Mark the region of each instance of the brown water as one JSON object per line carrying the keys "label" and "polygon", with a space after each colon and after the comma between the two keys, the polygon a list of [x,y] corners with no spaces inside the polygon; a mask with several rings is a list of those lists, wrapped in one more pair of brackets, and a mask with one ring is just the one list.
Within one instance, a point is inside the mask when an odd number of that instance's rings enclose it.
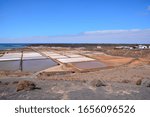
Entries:
{"label": "brown water", "polygon": [[101,68],[108,66],[107,65],[101,62],[97,61],[89,61],[91,62],[86,62],[72,63],[75,67],[76,67],[80,69],[88,69]]}
{"label": "brown water", "polygon": [[0,65],[0,70],[7,71],[12,71],[21,70],[25,72],[35,72],[43,70],[56,65],[58,64],[50,59],[39,59],[37,60],[24,60],[22,63],[22,68],[21,65],[20,61],[4,61],[2,62],[1,60]]}
{"label": "brown water", "polygon": [[0,70],[8,71],[11,70],[9,71],[14,71],[19,70],[20,66],[20,61],[1,61],[0,64]]}

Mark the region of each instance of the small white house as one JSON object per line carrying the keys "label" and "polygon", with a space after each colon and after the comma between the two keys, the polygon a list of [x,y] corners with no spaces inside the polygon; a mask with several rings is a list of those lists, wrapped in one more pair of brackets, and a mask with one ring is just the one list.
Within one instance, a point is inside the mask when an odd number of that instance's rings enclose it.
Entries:
{"label": "small white house", "polygon": [[133,49],[133,47],[127,46],[119,46],[115,47],[115,49]]}
{"label": "small white house", "polygon": [[123,46],[116,46],[115,49],[123,49]]}
{"label": "small white house", "polygon": [[127,46],[122,47],[125,49],[133,49],[133,47]]}
{"label": "small white house", "polygon": [[138,48],[141,49],[147,49],[147,46],[143,45],[139,45]]}
{"label": "small white house", "polygon": [[97,49],[101,49],[102,47],[101,46],[97,46]]}

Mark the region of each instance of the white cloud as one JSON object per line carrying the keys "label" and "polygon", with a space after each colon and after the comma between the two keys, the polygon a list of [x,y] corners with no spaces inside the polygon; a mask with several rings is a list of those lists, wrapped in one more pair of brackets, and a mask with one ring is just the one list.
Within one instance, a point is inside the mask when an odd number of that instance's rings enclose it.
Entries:
{"label": "white cloud", "polygon": [[18,38],[0,39],[0,42],[5,43],[11,42],[18,43],[23,43],[21,42],[28,43],[63,43],[145,43],[150,44],[150,29],[132,29],[128,30],[105,30],[91,31],[87,31],[82,33],[71,35],[53,36],[38,36],[23,38]]}
{"label": "white cloud", "polygon": [[82,33],[85,34],[105,34],[110,33],[108,34],[115,33],[119,33],[132,32],[137,32],[142,30],[138,29],[132,29],[130,30],[105,30],[93,31],[89,31]]}

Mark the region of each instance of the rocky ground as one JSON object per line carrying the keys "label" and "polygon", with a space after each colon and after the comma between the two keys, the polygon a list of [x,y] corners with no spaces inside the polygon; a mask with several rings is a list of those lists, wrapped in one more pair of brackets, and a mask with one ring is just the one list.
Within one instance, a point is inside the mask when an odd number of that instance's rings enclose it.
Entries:
{"label": "rocky ground", "polygon": [[[150,66],[146,65],[148,66],[144,66],[132,67],[130,69],[125,67],[115,68],[100,71],[85,73],[75,73],[63,75],[57,75],[49,77],[49,79],[41,79],[36,77],[26,76],[18,78],[13,77],[1,78],[0,81],[0,99],[6,100],[13,99],[23,99],[27,100],[29,99],[33,99],[38,100],[36,99],[53,100],[59,100],[68,99],[79,100],[77,99],[85,100],[89,99],[90,100],[109,99],[118,100],[124,99],[139,100],[150,99]],[[63,80],[64,77],[68,78],[68,80]],[[57,80],[52,79],[55,77]]]}

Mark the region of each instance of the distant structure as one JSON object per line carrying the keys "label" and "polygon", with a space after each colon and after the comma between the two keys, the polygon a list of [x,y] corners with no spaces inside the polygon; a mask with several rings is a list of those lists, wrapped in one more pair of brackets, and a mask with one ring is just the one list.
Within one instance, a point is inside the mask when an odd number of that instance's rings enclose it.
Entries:
{"label": "distant structure", "polygon": [[118,46],[113,49],[123,49],[123,46]]}
{"label": "distant structure", "polygon": [[147,49],[148,47],[144,45],[138,45],[138,49]]}
{"label": "distant structure", "polygon": [[129,50],[134,49],[150,49],[150,44],[149,46],[143,45],[138,45],[136,46],[131,46],[133,47],[129,46],[116,46],[115,49],[131,49]]}
{"label": "distant structure", "polygon": [[97,46],[97,49],[101,49],[102,47],[101,46]]}
{"label": "distant structure", "polygon": [[133,47],[127,46],[119,46],[115,47],[115,49],[133,49]]}
{"label": "distant structure", "polygon": [[133,49],[133,47],[128,46],[124,46],[124,49]]}

